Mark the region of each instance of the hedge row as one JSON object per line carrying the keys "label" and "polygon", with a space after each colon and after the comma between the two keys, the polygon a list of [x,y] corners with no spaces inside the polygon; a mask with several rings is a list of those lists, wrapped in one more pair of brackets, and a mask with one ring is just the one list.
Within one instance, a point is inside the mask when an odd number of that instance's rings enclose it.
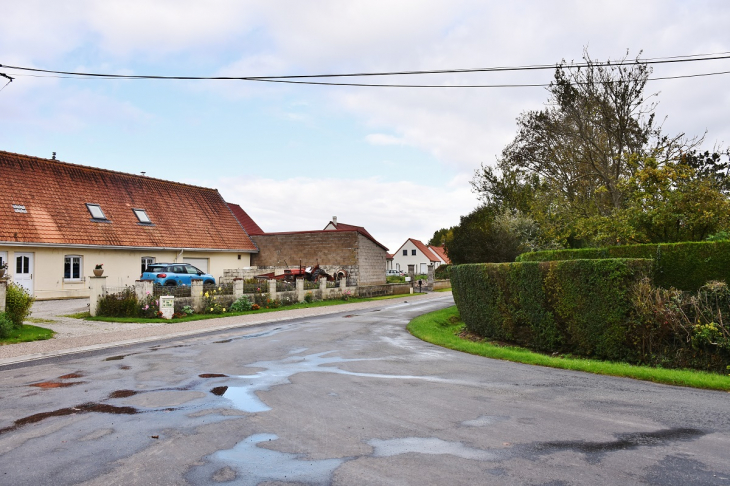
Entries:
{"label": "hedge row", "polygon": [[455,301],[468,330],[483,337],[505,341],[545,352],[567,352],[604,359],[629,362],[638,360],[629,338],[633,312],[630,294],[633,285],[652,273],[652,261],[645,259],[605,259],[601,260],[572,260],[564,261],[458,265],[451,268],[450,274]]}
{"label": "hedge row", "polygon": [[523,262],[558,261],[584,259],[636,258],[655,260],[653,280],[657,286],[668,289],[672,287],[686,291],[696,291],[707,282],[714,280],[728,281],[730,274],[730,241],[720,241],[718,242],[692,242],[665,244],[649,244],[567,250],[553,250],[525,253],[518,256],[516,261]]}

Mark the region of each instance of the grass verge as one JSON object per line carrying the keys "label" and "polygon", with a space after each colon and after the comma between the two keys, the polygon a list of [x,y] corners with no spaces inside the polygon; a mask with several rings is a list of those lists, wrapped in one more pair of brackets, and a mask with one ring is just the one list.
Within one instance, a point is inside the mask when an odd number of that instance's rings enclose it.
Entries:
{"label": "grass verge", "polygon": [[464,325],[460,318],[456,305],[448,308],[419,316],[411,321],[407,328],[410,333],[425,341],[448,348],[481,356],[534,365],[636,379],[664,384],[715,390],[730,391],[730,376],[691,370],[681,370],[658,368],[587,359],[555,357],[545,355],[518,347],[496,345],[486,341],[472,341],[458,336]]}
{"label": "grass verge", "polygon": [[27,342],[51,339],[55,333],[52,330],[40,327],[29,325],[24,325],[19,329],[13,330],[8,337],[0,339],[0,345],[21,343],[22,342]]}
{"label": "grass verge", "polygon": [[88,312],[65,316],[80,318],[93,321],[135,323],[159,323],[161,322],[172,323],[193,321],[238,316],[290,310],[332,306],[337,305],[400,298],[407,298],[413,295],[423,295],[423,293],[416,293],[414,294],[407,294],[383,296],[367,298],[352,298],[347,301],[341,300],[337,300],[315,301],[310,303],[302,302],[287,306],[275,308],[264,308],[257,310],[238,312],[229,312],[222,314],[194,314],[165,321],[159,318],[113,317],[97,316],[91,317]]}

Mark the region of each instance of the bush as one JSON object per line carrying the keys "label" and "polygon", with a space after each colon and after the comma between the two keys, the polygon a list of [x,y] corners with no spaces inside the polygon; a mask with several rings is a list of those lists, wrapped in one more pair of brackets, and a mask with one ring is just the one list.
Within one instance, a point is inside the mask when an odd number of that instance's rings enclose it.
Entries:
{"label": "bush", "polygon": [[35,299],[21,286],[13,283],[9,282],[7,286],[6,301],[6,308],[5,313],[12,323],[15,328],[19,328],[23,326],[23,321],[31,314],[30,310]]}
{"label": "bush", "polygon": [[630,290],[635,283],[651,274],[652,261],[644,259],[608,259],[490,264],[455,265],[450,272],[454,298],[467,328],[472,332],[488,338],[506,341],[545,352],[568,352],[610,360],[630,360],[634,358],[632,348],[625,346],[626,330],[632,321],[633,311]]}
{"label": "bush", "polygon": [[521,254],[517,258],[518,262],[539,261],[554,261],[580,259],[633,258],[649,258],[655,260],[654,273],[653,277],[655,285],[667,289],[674,287],[684,291],[697,292],[706,282],[715,280],[726,281],[730,278],[730,241],[707,241],[665,244],[649,244],[568,250],[549,250]]}
{"label": "bush", "polygon": [[252,304],[250,300],[246,296],[242,296],[234,302],[231,306],[230,310],[233,312],[240,312],[247,311],[251,310]]}
{"label": "bush", "polygon": [[15,328],[14,324],[10,318],[8,317],[6,313],[0,313],[0,338],[4,338],[8,337]]}
{"label": "bush", "polygon": [[449,279],[449,271],[452,265],[448,264],[444,264],[439,266],[438,266],[435,271],[435,278],[438,279]]}
{"label": "bush", "polygon": [[306,303],[310,303],[314,301],[314,297],[312,292],[307,292],[304,297],[304,300]]}
{"label": "bush", "polygon": [[109,293],[101,297],[98,302],[96,312],[97,316],[116,317],[137,317],[142,314],[138,300],[134,289],[130,287],[116,293]]}

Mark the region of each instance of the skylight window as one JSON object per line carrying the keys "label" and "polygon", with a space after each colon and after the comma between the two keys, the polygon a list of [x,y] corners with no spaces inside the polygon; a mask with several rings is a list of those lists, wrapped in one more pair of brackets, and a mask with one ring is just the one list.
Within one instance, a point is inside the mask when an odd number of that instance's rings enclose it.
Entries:
{"label": "skylight window", "polygon": [[100,206],[101,205],[88,203],[86,205],[92,217],[92,219],[97,220],[107,220],[106,216],[104,214]]}
{"label": "skylight window", "polygon": [[21,205],[13,204],[12,207],[15,213],[27,213],[26,207],[23,205]]}
{"label": "skylight window", "polygon": [[140,223],[145,224],[151,224],[151,221],[149,217],[144,209],[133,209],[134,212],[138,219]]}

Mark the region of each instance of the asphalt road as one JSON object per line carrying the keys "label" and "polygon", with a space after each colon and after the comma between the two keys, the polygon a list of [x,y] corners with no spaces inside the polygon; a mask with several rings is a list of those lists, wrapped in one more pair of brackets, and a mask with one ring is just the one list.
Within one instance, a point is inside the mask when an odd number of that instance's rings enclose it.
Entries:
{"label": "asphalt road", "polygon": [[382,308],[283,322],[0,368],[0,485],[101,485],[234,484],[523,484],[546,485],[591,484],[730,484],[730,396],[726,393],[688,389],[491,360],[439,348],[411,337],[404,327],[414,316],[452,304],[450,295],[438,300],[408,303],[383,301]]}

